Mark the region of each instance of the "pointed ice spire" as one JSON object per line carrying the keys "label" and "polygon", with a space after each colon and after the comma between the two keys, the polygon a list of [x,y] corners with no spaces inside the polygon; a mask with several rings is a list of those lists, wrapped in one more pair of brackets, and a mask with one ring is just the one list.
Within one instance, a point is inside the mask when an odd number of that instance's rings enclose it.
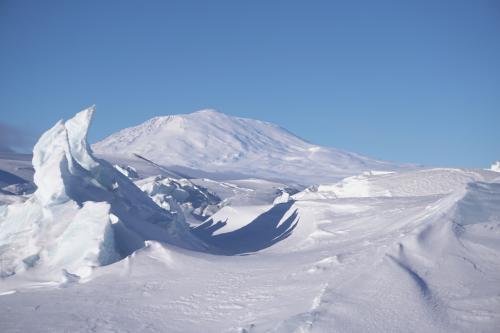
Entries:
{"label": "pointed ice spire", "polygon": [[71,184],[70,179],[72,175],[77,175],[84,171],[92,172],[99,164],[93,157],[89,146],[87,142],[87,134],[95,108],[95,105],[78,113],[72,118],[65,122],[61,120],[55,124],[52,128],[43,134],[35,146],[33,153],[33,165],[35,170],[34,181],[38,188],[35,194],[44,206],[69,200],[68,191]]}
{"label": "pointed ice spire", "polygon": [[69,146],[71,151],[71,155],[76,162],[85,169],[90,171],[91,170],[99,165],[97,161],[92,157],[90,147],[87,141],[87,135],[95,109],[95,105],[94,105],[78,113],[72,118],[65,122],[65,126],[67,133]]}

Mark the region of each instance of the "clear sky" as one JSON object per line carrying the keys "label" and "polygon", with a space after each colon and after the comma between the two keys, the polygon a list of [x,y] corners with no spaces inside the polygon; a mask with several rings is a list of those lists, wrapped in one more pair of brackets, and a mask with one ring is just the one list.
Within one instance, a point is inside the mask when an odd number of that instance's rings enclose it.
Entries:
{"label": "clear sky", "polygon": [[383,159],[441,166],[468,166],[485,167],[500,157],[500,1],[467,0],[315,1],[48,1],[0,0],[0,137],[21,132],[35,138],[59,119],[68,117],[86,106],[97,104],[97,111],[90,139],[96,141],[122,128],[138,124],[154,116],[190,112],[205,108],[213,108],[228,114],[271,121],[314,143],[336,147]]}

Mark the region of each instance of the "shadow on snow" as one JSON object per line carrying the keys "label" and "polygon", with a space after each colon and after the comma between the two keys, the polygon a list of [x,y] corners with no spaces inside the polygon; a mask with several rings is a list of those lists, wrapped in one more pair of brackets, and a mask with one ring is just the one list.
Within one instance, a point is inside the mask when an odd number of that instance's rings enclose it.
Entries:
{"label": "shadow on snow", "polygon": [[226,225],[227,221],[220,221],[216,223],[211,219],[194,229],[193,233],[209,245],[214,247],[214,252],[219,254],[230,255],[244,254],[258,251],[265,248],[269,247],[291,235],[298,222],[298,216],[297,209],[287,218],[280,224],[280,223],[295,202],[291,201],[278,204],[260,215],[248,224],[241,228],[230,232],[214,235],[215,232]]}

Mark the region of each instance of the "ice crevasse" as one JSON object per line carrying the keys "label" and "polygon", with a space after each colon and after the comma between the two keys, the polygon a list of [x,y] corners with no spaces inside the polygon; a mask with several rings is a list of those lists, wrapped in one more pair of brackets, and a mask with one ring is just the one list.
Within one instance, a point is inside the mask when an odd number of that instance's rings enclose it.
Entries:
{"label": "ice crevasse", "polygon": [[87,141],[87,134],[95,108],[91,107],[80,112],[67,121],[59,121],[41,136],[33,150],[34,181],[38,189],[30,199],[23,203],[0,207],[0,277],[6,277],[16,274],[37,271],[49,279],[60,276],[84,277],[89,276],[93,268],[115,262],[144,246],[145,240],[153,240],[191,249],[199,249],[204,246],[190,233],[180,208],[172,206],[170,211],[162,209],[126,177],[105,161],[94,157]]}

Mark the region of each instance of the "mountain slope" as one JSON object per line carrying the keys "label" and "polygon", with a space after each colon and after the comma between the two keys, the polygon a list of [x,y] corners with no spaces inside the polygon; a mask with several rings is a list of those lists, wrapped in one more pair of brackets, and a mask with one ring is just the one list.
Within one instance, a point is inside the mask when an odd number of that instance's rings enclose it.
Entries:
{"label": "mountain slope", "polygon": [[134,154],[138,154],[156,163],[166,166],[179,166],[211,172],[224,173],[238,173],[250,176],[271,179],[293,180],[298,182],[311,183],[327,180],[334,180],[368,170],[391,170],[400,169],[398,165],[372,159],[356,154],[312,144],[271,123],[255,120],[229,116],[212,110],[202,110],[191,114],[155,117],[140,125],[122,130],[93,145],[94,151],[112,160],[118,157],[134,159]]}

